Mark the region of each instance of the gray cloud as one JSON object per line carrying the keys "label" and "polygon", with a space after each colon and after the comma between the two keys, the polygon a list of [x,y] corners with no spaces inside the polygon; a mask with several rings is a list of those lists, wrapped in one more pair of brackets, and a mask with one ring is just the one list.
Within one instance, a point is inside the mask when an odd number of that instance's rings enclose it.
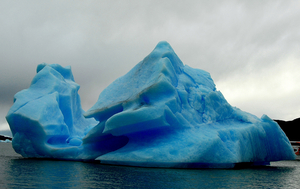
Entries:
{"label": "gray cloud", "polygon": [[[218,87],[230,101],[234,105],[245,109],[261,117],[262,112],[273,115],[278,119],[291,119],[297,116],[299,100],[299,86],[295,86],[293,91],[268,102],[268,95],[272,96],[272,91],[262,91],[266,97],[262,98],[261,90],[262,84],[269,85],[255,77],[262,77],[265,73],[266,80],[272,82],[276,76],[293,69],[293,65],[288,69],[279,69],[288,61],[298,62],[300,58],[299,50],[300,34],[300,4],[296,1],[228,1],[224,2],[216,1],[182,1],[174,3],[174,1],[62,1],[9,1],[3,0],[0,4],[0,20],[1,24],[0,35],[0,60],[1,64],[0,85],[0,102],[6,112],[16,92],[29,86],[31,81],[35,74],[36,66],[40,63],[58,63],[64,66],[71,65],[76,82],[81,85],[80,93],[84,109],[88,109],[95,103],[100,92],[115,79],[129,71],[132,67],[148,55],[159,41],[164,40],[168,41],[185,64],[210,72]],[[248,90],[259,91],[258,94],[243,98],[246,83],[249,87]],[[282,114],[274,112],[273,105],[276,101],[276,108],[281,110]],[[264,108],[254,106],[252,104],[261,104]],[[239,95],[241,98],[231,98]],[[299,83],[300,79],[294,78]]]}

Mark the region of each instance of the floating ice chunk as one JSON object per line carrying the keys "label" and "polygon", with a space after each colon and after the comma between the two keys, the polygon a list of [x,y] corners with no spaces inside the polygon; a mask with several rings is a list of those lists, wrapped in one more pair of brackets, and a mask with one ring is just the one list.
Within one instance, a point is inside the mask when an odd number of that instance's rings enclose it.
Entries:
{"label": "floating ice chunk", "polygon": [[29,89],[23,90],[15,95],[15,102],[6,117],[14,136],[13,141],[14,149],[25,157],[42,157],[78,160],[98,160],[102,163],[138,166],[197,168],[201,167],[210,168],[232,167],[238,163],[261,164],[267,164],[271,161],[294,159],[294,153],[287,137],[277,124],[265,115],[260,119],[255,116],[231,106],[226,100],[220,91],[217,91],[215,85],[208,72],[184,65],[167,42],[160,42],[148,56],[125,75],[116,80],[101,93],[97,102],[91,109],[84,113],[81,107],[78,92],[79,86],[75,83],[70,67],[43,64],[38,66],[37,73]]}

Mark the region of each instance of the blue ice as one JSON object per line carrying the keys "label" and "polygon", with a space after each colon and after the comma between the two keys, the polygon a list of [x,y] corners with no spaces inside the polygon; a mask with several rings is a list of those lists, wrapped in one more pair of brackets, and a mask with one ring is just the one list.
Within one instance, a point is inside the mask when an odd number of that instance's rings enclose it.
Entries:
{"label": "blue ice", "polygon": [[82,111],[80,98],[78,94],[79,85],[75,83],[70,66],[65,67],[55,64],[40,64],[37,68],[37,73],[32,82],[30,87],[17,93],[14,98],[14,103],[6,117],[11,129],[13,136],[12,144],[15,151],[25,157],[62,159],[67,160],[96,160],[106,164],[110,164],[149,167],[206,168],[230,168],[239,163],[245,163],[257,165],[265,165],[272,161],[287,160],[296,158],[288,139],[277,123],[265,115],[260,118],[230,105],[220,91],[216,90],[215,85],[209,73],[203,70],[195,69],[183,64],[170,45],[166,42],[160,42],[150,54],[125,75],[117,79],[102,91],[96,104],[86,112]]}

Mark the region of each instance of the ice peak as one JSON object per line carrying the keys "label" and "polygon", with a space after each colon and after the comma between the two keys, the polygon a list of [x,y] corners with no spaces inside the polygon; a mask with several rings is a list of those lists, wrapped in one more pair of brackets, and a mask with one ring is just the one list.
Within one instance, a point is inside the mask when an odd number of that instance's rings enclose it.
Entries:
{"label": "ice peak", "polygon": [[171,49],[169,50],[174,51],[171,46],[167,41],[161,41],[156,45],[155,49]]}

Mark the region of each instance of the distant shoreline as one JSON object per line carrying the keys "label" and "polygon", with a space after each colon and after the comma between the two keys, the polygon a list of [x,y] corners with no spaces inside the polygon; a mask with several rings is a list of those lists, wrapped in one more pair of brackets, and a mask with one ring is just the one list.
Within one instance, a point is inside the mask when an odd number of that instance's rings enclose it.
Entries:
{"label": "distant shoreline", "polygon": [[3,135],[0,134],[0,141],[6,141],[7,140],[12,141],[12,137]]}

